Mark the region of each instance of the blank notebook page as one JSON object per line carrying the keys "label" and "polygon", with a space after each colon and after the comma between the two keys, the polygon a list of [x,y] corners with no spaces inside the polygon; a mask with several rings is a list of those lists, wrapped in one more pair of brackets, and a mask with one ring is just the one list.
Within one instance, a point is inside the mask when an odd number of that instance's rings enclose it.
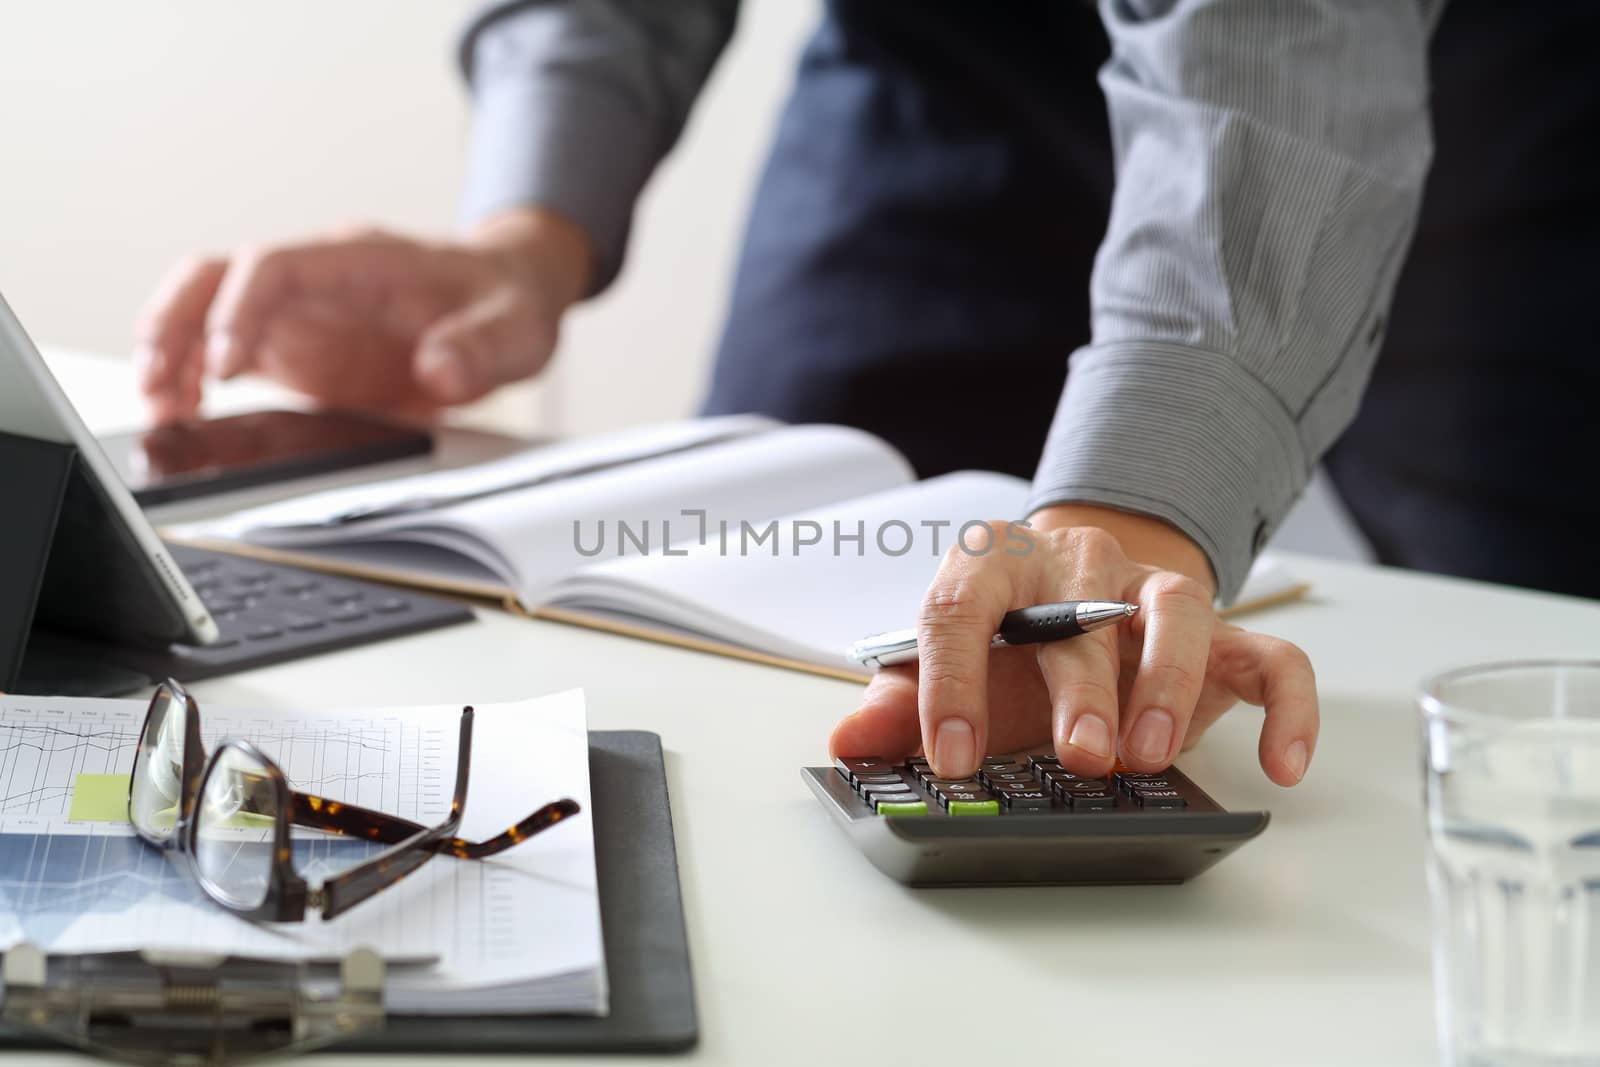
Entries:
{"label": "blank notebook page", "polygon": [[[770,654],[830,667],[849,667],[844,649],[863,636],[915,625],[921,598],[965,522],[1022,517],[1031,487],[1021,479],[986,472],[960,472],[822,507],[780,521],[777,536],[756,540],[731,528],[724,545],[720,530],[713,528],[707,542],[682,557],[634,557],[593,566],[551,588],[545,602],[557,607],[626,617]],[[1242,603],[1282,593],[1297,586],[1294,578],[1271,562],[1258,561],[1238,599]],[[822,542],[795,548],[797,531],[804,540],[817,534],[807,521],[821,525]],[[834,522],[848,535],[863,530],[863,541],[834,541]],[[970,530],[965,542],[973,551],[983,548],[985,533]],[[1022,542],[1000,538],[989,551],[1020,550]],[[755,533],[765,534],[765,523],[757,523]]]}
{"label": "blank notebook page", "polygon": [[[828,666],[847,666],[843,649],[863,635],[913,624],[921,597],[963,522],[1022,515],[1030,487],[1019,478],[967,471],[809,511],[780,522],[777,536],[756,544],[736,527],[730,530],[725,550],[718,529],[685,557],[649,556],[597,565],[553,588],[546,602],[561,607],[636,616],[745,647]],[[806,520],[822,525],[821,543],[795,548],[797,529],[802,541],[816,535]],[[864,542],[845,541],[834,547],[834,522],[847,536],[863,529]],[[910,549],[896,556],[909,538],[905,527],[884,525],[896,521],[910,528]],[[942,522],[935,551],[933,530],[922,523]],[[982,544],[981,532],[971,531],[968,540],[976,548]],[[884,546],[876,542],[879,529],[884,529]],[[765,522],[751,524],[763,534]]]}

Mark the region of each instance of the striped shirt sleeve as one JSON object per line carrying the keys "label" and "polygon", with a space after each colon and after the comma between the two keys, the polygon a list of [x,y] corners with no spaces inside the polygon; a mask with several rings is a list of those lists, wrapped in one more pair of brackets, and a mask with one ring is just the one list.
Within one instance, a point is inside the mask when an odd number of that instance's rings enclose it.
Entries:
{"label": "striped shirt sleeve", "polygon": [[481,9],[462,36],[459,58],[475,98],[462,217],[468,224],[510,207],[535,205],[564,213],[584,230],[596,248],[595,292],[607,285],[621,268],[635,201],[653,171],[679,137],[695,99],[735,29],[737,0],[503,0]]}
{"label": "striped shirt sleeve", "polygon": [[1071,357],[1069,379],[1035,478],[1032,506],[1084,501],[1155,516],[1185,532],[1206,552],[1225,600],[1235,595],[1260,547],[1304,487],[1318,458],[1351,421],[1383,335],[1385,313],[1417,216],[1431,149],[1425,49],[1439,4],[1412,0],[1100,0],[1113,53],[1100,74],[1113,132],[1116,179],[1111,216],[1091,280],[1092,340]]}

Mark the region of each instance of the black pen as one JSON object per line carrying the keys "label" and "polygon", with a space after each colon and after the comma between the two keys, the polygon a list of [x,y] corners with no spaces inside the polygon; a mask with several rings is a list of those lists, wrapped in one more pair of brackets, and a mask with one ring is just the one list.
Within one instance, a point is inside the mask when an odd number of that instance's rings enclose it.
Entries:
{"label": "black pen", "polygon": [[[990,646],[994,648],[1043,643],[1071,638],[1112,625],[1135,614],[1139,607],[1135,604],[1117,601],[1064,601],[1013,610],[1004,616]],[[848,658],[865,667],[875,669],[916,660],[918,653],[916,629],[904,629],[879,634],[856,641],[847,652]]]}

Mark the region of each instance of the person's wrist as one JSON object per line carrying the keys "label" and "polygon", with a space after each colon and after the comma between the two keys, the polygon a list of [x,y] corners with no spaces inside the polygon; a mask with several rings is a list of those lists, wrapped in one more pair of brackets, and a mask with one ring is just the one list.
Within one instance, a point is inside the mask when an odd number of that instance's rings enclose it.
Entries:
{"label": "person's wrist", "polygon": [[539,207],[518,207],[495,213],[475,225],[466,237],[469,245],[492,256],[511,273],[526,284],[539,287],[559,310],[564,310],[588,294],[594,274],[596,258],[592,242],[580,226],[562,213]]}
{"label": "person's wrist", "polygon": [[1074,527],[1095,527],[1106,531],[1115,537],[1129,559],[1135,562],[1186,575],[1200,582],[1214,594],[1217,584],[1208,557],[1192,539],[1172,525],[1152,517],[1092,504],[1069,503],[1041,507],[1029,517],[1034,528],[1044,531]]}

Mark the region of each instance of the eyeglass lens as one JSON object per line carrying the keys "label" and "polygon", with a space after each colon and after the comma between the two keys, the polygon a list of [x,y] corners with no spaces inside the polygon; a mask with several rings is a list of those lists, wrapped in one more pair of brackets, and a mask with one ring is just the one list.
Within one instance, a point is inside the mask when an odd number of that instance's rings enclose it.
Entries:
{"label": "eyeglass lens", "polygon": [[135,758],[130,795],[130,819],[141,834],[163,842],[172,836],[178,819],[181,800],[186,721],[185,704],[165,688],[161,688],[155,697]]}
{"label": "eyeglass lens", "polygon": [[278,791],[272,787],[269,770],[259,759],[238,748],[229,745],[219,750],[202,784],[195,811],[193,859],[196,873],[207,892],[229,907],[246,910],[260,907],[267,898],[272,874],[276,819],[280,813]]}

